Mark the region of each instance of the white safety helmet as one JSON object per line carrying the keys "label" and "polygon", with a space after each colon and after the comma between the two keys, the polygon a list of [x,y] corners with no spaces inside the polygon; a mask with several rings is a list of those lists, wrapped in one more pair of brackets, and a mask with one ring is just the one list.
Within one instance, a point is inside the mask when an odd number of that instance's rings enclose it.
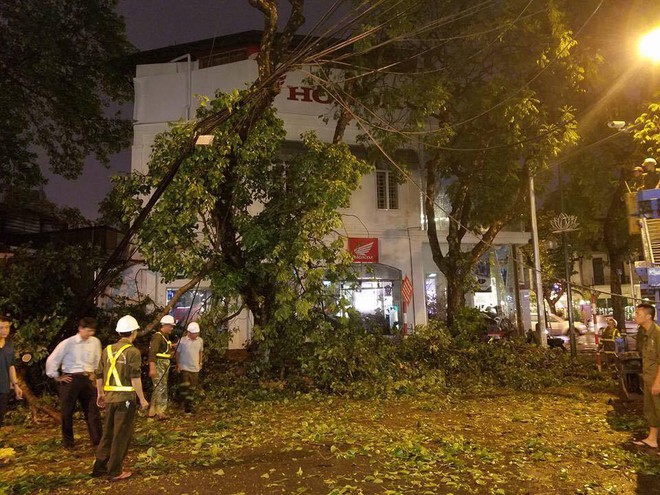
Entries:
{"label": "white safety helmet", "polygon": [[116,333],[129,333],[135,330],[139,329],[139,325],[136,319],[129,315],[127,315],[120,318],[117,323],[116,328]]}
{"label": "white safety helmet", "polygon": [[198,333],[200,332],[200,328],[198,323],[196,322],[191,322],[187,327],[187,331],[190,333]]}
{"label": "white safety helmet", "polygon": [[160,323],[162,325],[175,325],[175,321],[172,315],[166,315],[161,318]]}
{"label": "white safety helmet", "polygon": [[651,168],[655,168],[657,165],[657,161],[653,158],[646,158],[643,163],[643,167],[646,169]]}

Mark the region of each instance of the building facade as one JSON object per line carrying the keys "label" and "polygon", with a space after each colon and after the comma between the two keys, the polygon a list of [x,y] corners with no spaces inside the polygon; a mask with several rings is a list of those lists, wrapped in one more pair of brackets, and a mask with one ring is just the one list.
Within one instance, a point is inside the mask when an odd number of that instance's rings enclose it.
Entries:
{"label": "building facade", "polygon": [[[391,326],[424,324],[441,307],[446,283],[433,261],[428,241],[416,166],[417,154],[412,149],[406,154],[413,180],[398,184],[385,165],[377,166],[375,172],[363,177],[360,188],[352,195],[350,208],[341,211],[347,245],[353,256],[360,284],[357,289],[344,287],[344,294],[356,309],[364,313],[382,313]],[[134,134],[132,150],[132,171],[147,172],[150,154],[156,135],[167,129],[169,123],[193,117],[198,104],[197,95],[212,97],[218,91],[229,92],[247,87],[257,76],[256,54],[258,38],[253,32],[157,50],[142,54],[136,67],[135,78]],[[287,143],[295,147],[304,132],[313,131],[324,141],[331,142],[335,129],[332,104],[328,96],[308,82],[309,71],[301,70],[287,74],[280,93],[275,100],[278,115],[284,122]],[[475,276],[483,289],[469,297],[468,304],[483,306],[513,305],[514,290],[512,282],[513,265],[510,246],[526,244],[530,236],[521,229],[504,231],[497,236],[493,250],[486,255]],[[157,304],[165,304],[177,288],[185,285],[186,279],[164,283],[157,274],[142,268],[138,268],[126,277],[134,286],[122,289],[150,296]],[[251,337],[251,317],[244,311],[232,325],[236,332],[230,345],[234,348],[241,347]],[[193,315],[200,309],[194,306],[209,289],[202,286],[174,311],[175,316]],[[344,139],[347,144],[357,147],[358,129],[349,125]],[[448,218],[440,209],[436,221],[440,232],[447,230]],[[468,235],[465,240],[466,249],[479,240]],[[404,308],[405,299],[411,300]]]}

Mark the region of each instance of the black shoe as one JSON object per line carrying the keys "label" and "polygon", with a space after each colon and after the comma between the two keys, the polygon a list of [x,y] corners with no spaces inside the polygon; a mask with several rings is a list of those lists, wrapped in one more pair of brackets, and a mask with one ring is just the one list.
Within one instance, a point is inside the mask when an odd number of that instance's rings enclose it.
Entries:
{"label": "black shoe", "polygon": [[97,461],[94,462],[92,471],[91,476],[95,478],[96,478],[107,475],[107,465],[105,465],[97,460]]}

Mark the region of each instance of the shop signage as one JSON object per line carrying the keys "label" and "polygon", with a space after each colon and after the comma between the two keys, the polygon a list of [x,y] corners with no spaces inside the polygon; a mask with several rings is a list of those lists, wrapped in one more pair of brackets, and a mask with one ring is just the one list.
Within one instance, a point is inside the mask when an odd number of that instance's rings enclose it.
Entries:
{"label": "shop signage", "polygon": [[401,291],[403,300],[407,305],[411,302],[413,294],[413,287],[411,282],[407,274],[402,281]]}
{"label": "shop signage", "polygon": [[378,238],[354,238],[348,237],[348,250],[353,257],[353,262],[366,263],[379,263]]}
{"label": "shop signage", "polygon": [[309,102],[314,102],[322,104],[328,104],[332,101],[330,97],[323,89],[304,86],[287,86],[289,91],[287,99],[292,101]]}

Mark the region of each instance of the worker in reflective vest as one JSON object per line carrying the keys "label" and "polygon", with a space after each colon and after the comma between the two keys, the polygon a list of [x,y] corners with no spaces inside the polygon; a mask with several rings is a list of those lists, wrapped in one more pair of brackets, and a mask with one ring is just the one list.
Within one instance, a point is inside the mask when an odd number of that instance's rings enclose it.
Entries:
{"label": "worker in reflective vest", "polygon": [[168,378],[171,361],[174,354],[174,347],[169,338],[174,328],[175,320],[171,315],[167,315],[160,319],[160,329],[153,336],[150,343],[149,354],[149,375],[152,380],[153,388],[149,413],[149,418],[163,419],[167,419],[165,412],[168,405]]}
{"label": "worker in reflective vest", "polygon": [[609,317],[607,320],[607,327],[603,329],[600,340],[601,352],[604,355],[603,364],[610,366],[614,365],[616,362],[616,341],[620,336],[617,326],[617,321],[613,318]]}
{"label": "worker in reflective vest", "polygon": [[114,481],[122,480],[130,477],[132,473],[128,471],[123,471],[122,467],[133,433],[137,405],[136,395],[142,409],[146,409],[149,404],[144,396],[141,380],[141,356],[139,350],[131,344],[136,339],[139,326],[134,317],[126,315],[117,322],[116,331],[120,337],[116,343],[107,347],[102,353],[98,369],[96,370],[97,384],[97,405],[101,408],[106,408],[106,414],[102,437],[96,451],[96,458],[91,476],[97,477],[106,475]]}

